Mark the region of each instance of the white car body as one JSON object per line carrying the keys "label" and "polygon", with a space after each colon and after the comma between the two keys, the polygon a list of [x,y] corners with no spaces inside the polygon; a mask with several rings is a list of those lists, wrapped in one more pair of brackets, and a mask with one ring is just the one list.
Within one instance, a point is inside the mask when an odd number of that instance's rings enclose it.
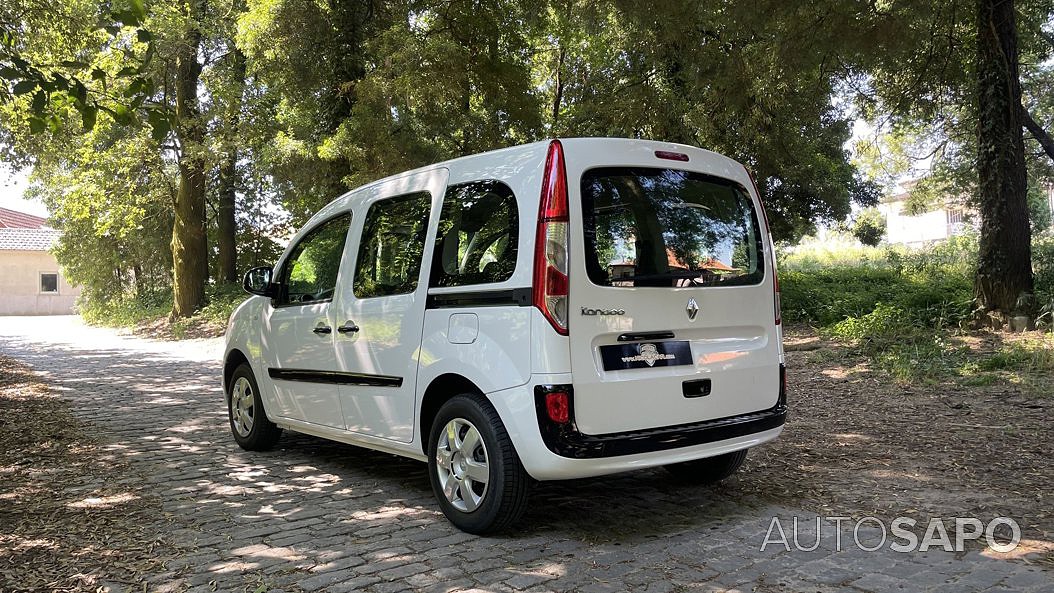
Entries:
{"label": "white car body", "polygon": [[[249,362],[268,418],[279,427],[426,461],[427,438],[438,404],[452,393],[470,390],[483,395],[496,410],[527,474],[538,480],[578,478],[684,462],[750,448],[778,437],[785,418],[783,356],[773,249],[759,196],[745,167],[731,159],[696,147],[653,141],[587,138],[559,140],[566,169],[567,205],[569,209],[567,335],[561,334],[532,299],[540,196],[552,143],[547,141],[465,157],[399,174],[348,192],[319,211],[292,240],[273,270],[282,270],[295,245],[318,224],[346,211],[352,215],[335,290],[330,301],[278,306],[267,296],[251,296],[232,314],[226,336],[224,389],[238,363]],[[590,281],[586,263],[581,178],[598,167],[668,169],[696,172],[727,181],[749,195],[758,224],[761,268],[757,284],[727,286],[600,286]],[[517,260],[510,276],[504,282],[429,288],[445,189],[477,180],[499,180],[515,193],[518,219]],[[432,196],[423,259],[413,293],[357,299],[351,278],[369,206],[380,200],[425,191]],[[539,386],[572,386],[573,419],[568,430],[555,430],[549,438],[568,438],[557,446],[545,442]],[[619,337],[639,348],[643,367],[606,371],[600,348],[620,344]],[[689,344],[691,362],[674,366],[652,366],[657,348],[641,344],[662,342],[667,334]],[[316,327],[337,328],[348,322],[357,326],[355,333],[313,333]],[[668,153],[678,155],[677,161],[657,156]],[[297,371],[314,371],[305,381]],[[698,307],[692,316],[689,301]]]}

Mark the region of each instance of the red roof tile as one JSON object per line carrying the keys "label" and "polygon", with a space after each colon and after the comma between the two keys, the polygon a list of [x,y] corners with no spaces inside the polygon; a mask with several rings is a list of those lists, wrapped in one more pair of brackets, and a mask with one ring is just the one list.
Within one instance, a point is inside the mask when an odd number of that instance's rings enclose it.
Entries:
{"label": "red roof tile", "polygon": [[43,228],[46,224],[46,219],[17,211],[4,208],[0,208],[0,228],[11,228],[36,229]]}

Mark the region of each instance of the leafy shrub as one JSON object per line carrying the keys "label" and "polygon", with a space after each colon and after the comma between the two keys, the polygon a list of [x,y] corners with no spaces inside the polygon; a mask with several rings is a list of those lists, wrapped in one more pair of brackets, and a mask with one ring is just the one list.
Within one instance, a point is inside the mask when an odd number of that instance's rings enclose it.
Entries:
{"label": "leafy shrub", "polygon": [[874,208],[870,208],[860,212],[853,224],[852,233],[862,244],[873,247],[879,245],[885,235],[887,223],[884,215]]}
{"label": "leafy shrub", "polygon": [[[170,315],[172,308],[172,295],[170,290],[138,295],[130,294],[118,298],[100,301],[96,300],[85,300],[79,304],[79,311],[86,322],[92,325],[101,325],[119,327],[130,327],[151,322]],[[173,330],[177,333],[193,324],[225,325],[231,313],[247,297],[239,285],[224,284],[206,286],[206,304],[191,318],[174,322]]]}
{"label": "leafy shrub", "polygon": [[1054,233],[1048,232],[1036,237],[1033,242],[1032,249],[1036,301],[1039,308],[1039,319],[1050,327],[1054,321]]}
{"label": "leafy shrub", "polygon": [[882,340],[894,340],[912,335],[915,331],[911,319],[904,310],[896,306],[883,303],[878,303],[872,311],[859,317],[849,317],[829,327],[825,332],[829,335],[846,341],[859,342]]}

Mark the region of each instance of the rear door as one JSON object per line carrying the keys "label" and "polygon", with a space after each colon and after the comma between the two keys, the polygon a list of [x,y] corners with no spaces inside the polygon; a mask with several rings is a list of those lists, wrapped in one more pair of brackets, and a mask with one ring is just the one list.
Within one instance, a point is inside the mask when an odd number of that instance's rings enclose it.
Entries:
{"label": "rear door", "polygon": [[357,238],[354,274],[341,286],[335,309],[335,343],[337,359],[343,378],[339,389],[345,425],[351,432],[403,442],[412,441],[416,405],[415,391],[428,281],[428,267],[422,264],[431,254],[426,238],[432,235],[448,173],[447,169],[441,168],[394,179],[372,190],[373,196],[362,203],[356,212],[358,223],[353,225],[352,236]]}
{"label": "rear door", "polygon": [[582,246],[571,259],[569,327],[576,422],[584,434],[604,434],[691,423],[759,411],[776,405],[779,382],[779,348],[775,314],[771,255],[759,203],[748,188],[752,185],[743,167],[721,155],[683,146],[631,141],[571,140],[565,142],[573,245]]}

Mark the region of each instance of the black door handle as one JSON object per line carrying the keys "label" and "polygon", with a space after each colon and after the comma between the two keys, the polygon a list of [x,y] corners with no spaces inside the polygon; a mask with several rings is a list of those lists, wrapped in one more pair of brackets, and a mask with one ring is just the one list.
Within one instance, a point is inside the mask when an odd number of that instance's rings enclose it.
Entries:
{"label": "black door handle", "polygon": [[657,340],[671,339],[675,337],[674,331],[655,331],[653,332],[648,332],[626,333],[622,334],[617,337],[617,341],[621,342],[632,341]]}
{"label": "black door handle", "polygon": [[331,327],[325,326],[317,326],[312,331],[317,334],[331,334],[332,332]]}
{"label": "black door handle", "polygon": [[354,322],[348,321],[343,325],[337,328],[337,331],[342,334],[355,333],[361,329]]}

